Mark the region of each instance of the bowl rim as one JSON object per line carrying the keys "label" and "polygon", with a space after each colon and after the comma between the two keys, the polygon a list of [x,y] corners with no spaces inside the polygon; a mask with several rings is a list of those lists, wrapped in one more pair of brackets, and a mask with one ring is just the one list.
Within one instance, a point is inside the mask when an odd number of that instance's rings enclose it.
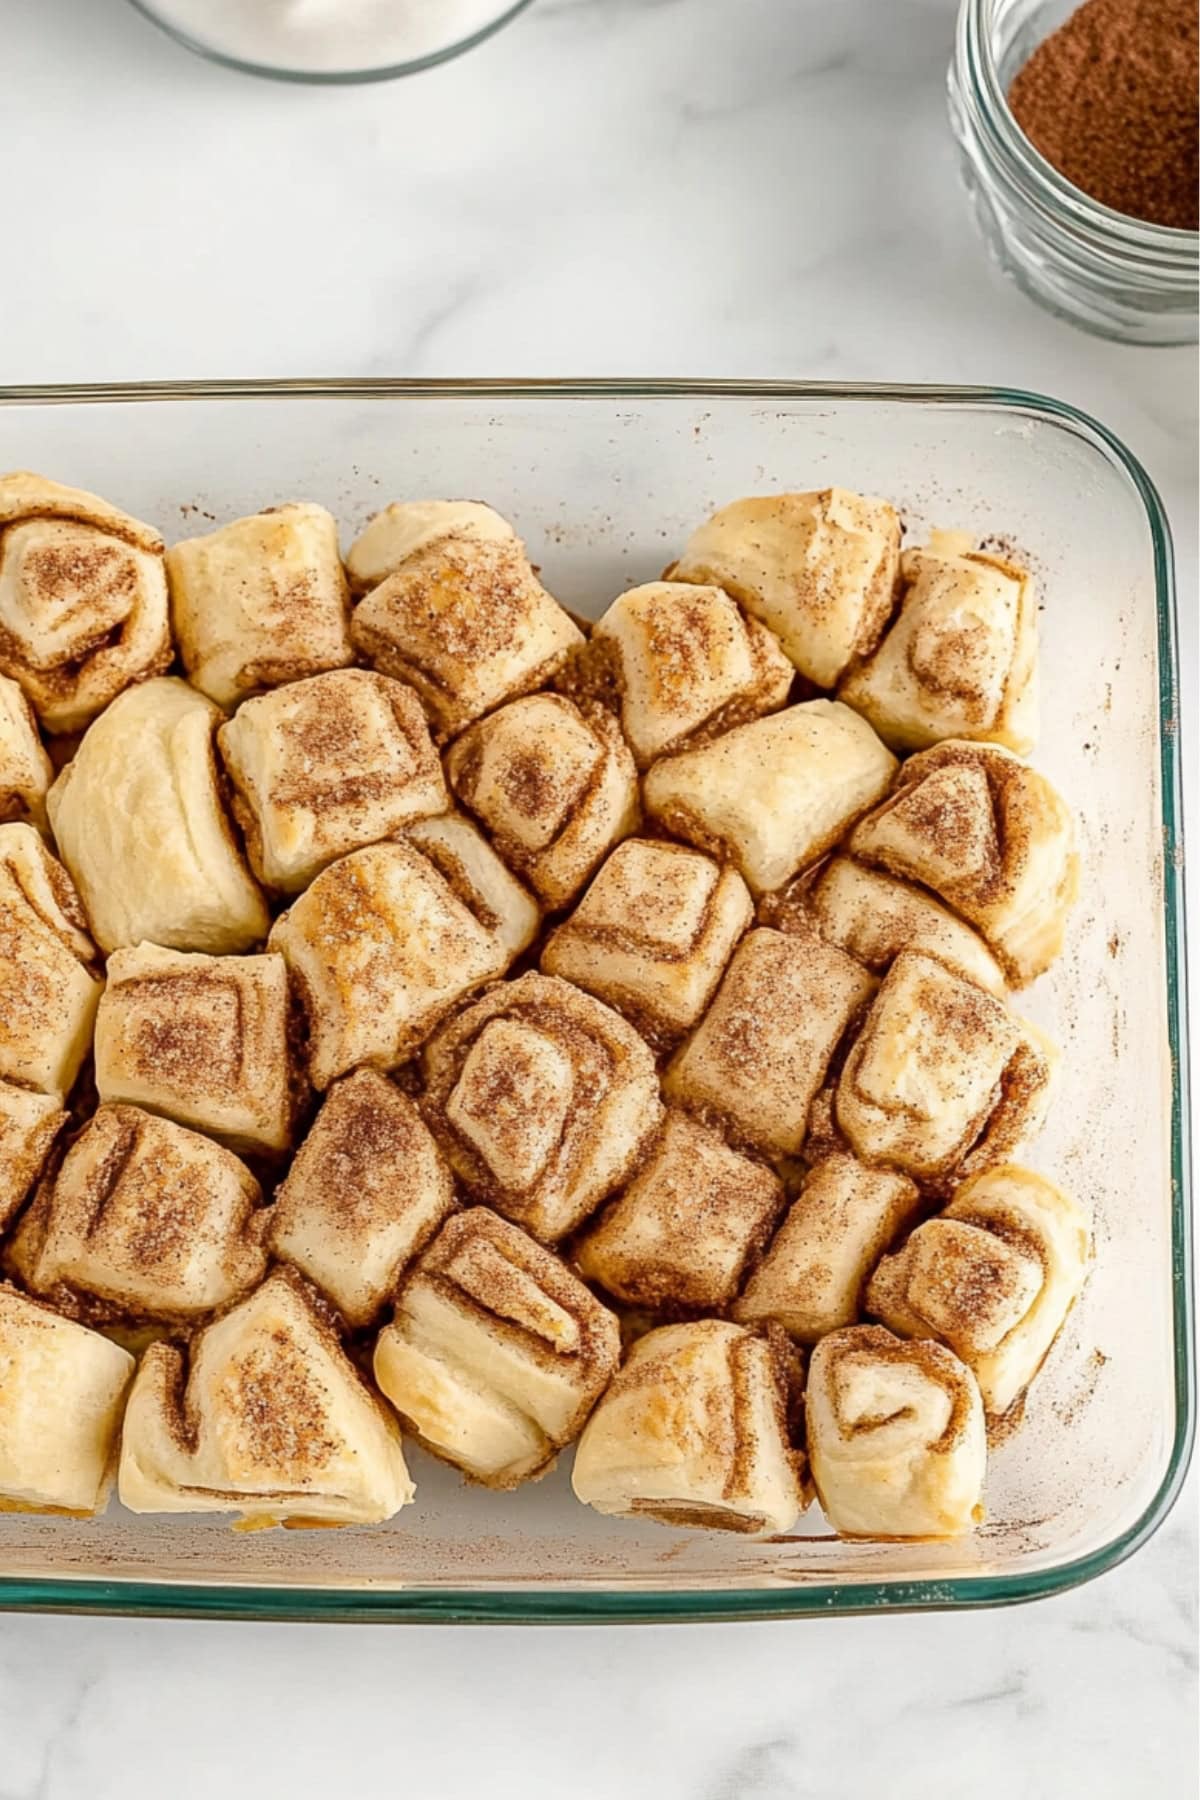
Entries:
{"label": "bowl rim", "polygon": [[1159,670],[1159,755],[1162,792],[1164,933],[1167,1029],[1171,1058],[1171,1216],[1174,1432],[1162,1480],[1137,1521],[1089,1555],[1026,1573],[756,1589],[457,1589],[391,1590],[59,1577],[0,1577],[0,1611],[32,1610],[116,1615],[314,1621],[553,1623],[664,1623],[971,1609],[1018,1603],[1063,1592],[1113,1569],[1143,1546],[1163,1523],[1186,1479],[1195,1433],[1195,1366],[1182,789],[1176,590],[1171,532],[1161,497],[1139,460],[1109,428],[1071,403],[1032,391],[1002,386],[689,378],[321,378],[0,385],[0,407],[243,399],[593,399],[624,400],[741,398],[768,401],[836,400],[995,409],[1050,422],[1091,444],[1131,482],[1144,508],[1153,549]]}

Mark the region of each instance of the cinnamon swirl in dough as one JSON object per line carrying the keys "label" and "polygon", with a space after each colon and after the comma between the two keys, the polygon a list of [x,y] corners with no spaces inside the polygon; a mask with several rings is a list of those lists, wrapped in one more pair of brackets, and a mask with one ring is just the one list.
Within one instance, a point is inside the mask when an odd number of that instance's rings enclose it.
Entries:
{"label": "cinnamon swirl in dough", "polygon": [[172,658],[162,540],[156,531],[93,495],[23,471],[0,476],[0,672],[18,681],[48,732],[79,731],[127,686],[164,669]]}
{"label": "cinnamon swirl in dough", "polygon": [[777,889],[831,848],[854,821],[888,791],[897,763],[863,718],[839,703],[815,699],[729,731],[710,744],[656,761],[644,780],[645,810],[672,833],[699,847],[731,857],[755,893]]}
{"label": "cinnamon swirl in dough", "polygon": [[640,767],[702,735],[708,737],[784,706],[792,683],[793,667],[773,635],[754,619],[745,617],[720,587],[659,580],[622,594],[598,621],[582,657],[581,675],[615,688],[623,729]]}
{"label": "cinnamon swirl in dough", "polygon": [[236,1512],[256,1524],[372,1524],[390,1518],[414,1498],[399,1433],[386,1410],[352,1364],[298,1277],[278,1270],[246,1300],[195,1336],[186,1351],[166,1342],[150,1345],[139,1367],[125,1414],[119,1477],[120,1502],[134,1513]]}
{"label": "cinnamon swirl in dough", "polygon": [[709,1010],[669,1067],[663,1083],[666,1096],[692,1110],[712,1113],[726,1121],[736,1135],[770,1157],[797,1155],[807,1134],[810,1107],[852,1018],[865,1007],[876,983],[865,969],[810,931],[806,934],[758,928],[742,940]]}
{"label": "cinnamon swirl in dough", "polygon": [[547,1249],[485,1208],[474,1208],[449,1220],[400,1290],[394,1321],[381,1332],[374,1356],[375,1380],[424,1445],[478,1482],[507,1490],[547,1470],[559,1449],[572,1440],[618,1366],[618,1321]]}
{"label": "cinnamon swirl in dough", "polygon": [[762,1163],[732,1148],[716,1128],[673,1108],[631,1183],[585,1232],[575,1249],[575,1262],[585,1276],[628,1305],[669,1312],[720,1311],[734,1299],[746,1269],[763,1249],[784,1203],[783,1188],[775,1174]]}
{"label": "cinnamon swirl in dough", "polygon": [[846,1153],[833,1152],[809,1171],[783,1222],[734,1307],[733,1316],[745,1324],[775,1320],[797,1341],[813,1344],[830,1331],[856,1323],[861,1318],[864,1289],[874,1264],[916,1214],[920,1197],[914,1182],[894,1170],[868,1168]]}
{"label": "cinnamon swirl in dough", "polygon": [[425,1049],[423,1111],[445,1155],[469,1194],[522,1224],[537,1237],[551,1242],[577,1227],[629,1174],[662,1113],[653,1054],[631,1026],[606,1006],[562,980],[531,973],[491,990],[444,1025]]}
{"label": "cinnamon swirl in dough", "polygon": [[925,885],[979,929],[1015,987],[1023,987],[1050,966],[1062,948],[1066,918],[1078,892],[1079,864],[1071,812],[1046,777],[996,745],[949,741],[915,755],[904,764],[889,798],[855,827],[848,846],[855,857]]}
{"label": "cinnamon swirl in dough", "polygon": [[974,1372],[988,1413],[1003,1414],[1012,1406],[1039,1370],[1083,1284],[1091,1255],[1088,1222],[1076,1202],[1044,1177],[1014,1165],[990,1169],[961,1184],[946,1210],[917,1227],[899,1252],[882,1259],[867,1289],[867,1309],[903,1336],[934,1336],[948,1345]]}
{"label": "cinnamon swirl in dough", "polygon": [[283,1151],[290,1145],[299,1095],[290,1024],[287,968],[278,954],[217,957],[166,950],[146,943],[113,954],[107,965],[107,985],[97,1013],[95,1033],[95,1079],[101,1101],[133,1104],[207,1133],[242,1153]]}
{"label": "cinnamon swirl in dough", "polygon": [[942,1182],[1005,1160],[1041,1130],[1059,1063],[1057,1050],[1032,1025],[1012,1014],[1000,1000],[956,976],[942,964],[916,951],[905,951],[893,963],[848,1054],[837,1089],[836,1120],[860,1159],[899,1167],[925,1183]]}
{"label": "cinnamon swirl in dough", "polygon": [[46,822],[45,797],[53,778],[53,767],[39,737],[35,715],[23,691],[15,681],[0,675],[0,823],[11,821],[31,822],[42,829]]}
{"label": "cinnamon swirl in dough", "polygon": [[955,533],[937,533],[928,546],[907,550],[902,557],[902,600],[899,615],[866,663],[849,674],[838,696],[868,718],[881,738],[895,750],[919,749],[947,738],[989,740],[1024,754],[1032,748],[1037,734],[1037,603],[1033,582],[1024,568],[974,550]]}
{"label": "cinnamon swirl in dough", "polygon": [[443,811],[448,803],[442,771],[417,695],[406,685],[364,669],[339,669],[298,681],[245,702],[216,735],[223,761],[234,786],[232,809],[245,835],[248,855],[255,874],[268,886],[288,893],[300,890],[327,864],[354,849],[397,834],[416,820]]}
{"label": "cinnamon swirl in dough", "polygon": [[532,888],[549,909],[567,906],[614,844],[637,828],[640,818],[636,768],[614,716],[594,703],[575,703],[557,694],[537,694],[514,700],[466,730],[446,752],[446,777],[461,803],[481,821],[498,853]]}
{"label": "cinnamon swirl in dough", "polygon": [[844,1536],[896,1538],[957,1536],[971,1529],[983,1516],[981,1497],[986,1465],[986,1438],[983,1406],[974,1376],[945,1346],[928,1340],[905,1342],[878,1326],[857,1326],[825,1335],[812,1353],[805,1397],[809,1458],[821,1505],[833,1528]]}
{"label": "cinnamon swirl in dough", "polygon": [[61,772],[47,797],[50,819],[62,857],[80,892],[96,940],[106,952],[145,941],[172,948],[223,954],[241,952],[266,936],[270,920],[261,893],[249,875],[222,808],[215,767],[213,733],[221,716],[218,708],[179,679],[163,678],[143,683],[120,696],[88,730],[75,757]]}
{"label": "cinnamon swirl in dough", "polygon": [[733,596],[748,613],[774,631],[794,665],[819,687],[833,688],[852,658],[872,650],[891,612],[898,567],[901,522],[894,508],[886,502],[832,487],[824,491],[746,498],[722,508],[692,534],[680,559],[666,573],[673,582],[714,583]]}
{"label": "cinnamon swirl in dough", "polygon": [[809,910],[823,937],[880,974],[903,949],[916,950],[942,962],[953,972],[996,995],[1005,994],[1005,975],[977,933],[922,889],[836,854],[825,866],[806,897]]}
{"label": "cinnamon swirl in dough", "polygon": [[532,944],[540,923],[539,909],[528,892],[510,873],[478,829],[459,813],[443,813],[410,826],[405,836],[439,872],[447,884],[502,946],[505,967]]}
{"label": "cinnamon swirl in dough", "polygon": [[269,1243],[274,1255],[293,1264],[332,1300],[352,1327],[369,1325],[395,1290],[399,1277],[454,1206],[453,1181],[413,1101],[384,1076],[364,1067],[333,1084],[277,1195],[271,1215]]}
{"label": "cinnamon swirl in dough", "polygon": [[103,1510],[110,1486],[124,1396],[135,1367],[133,1356],[103,1336],[57,1314],[9,1286],[0,1284],[0,1512],[14,1510],[91,1516]]}
{"label": "cinnamon swirl in dough", "polygon": [[550,937],[540,959],[542,971],[571,981],[626,1015],[652,1043],[669,1043],[678,1039],[699,1017],[711,997],[737,941],[753,919],[753,905],[741,876],[702,854],[667,842],[628,838],[606,860],[573,913]]}
{"label": "cinnamon swirl in dough", "polygon": [[212,532],[178,543],[166,553],[172,618],[184,666],[192,683],[222,707],[233,707],[245,696],[351,663],[348,592],[339,556],[336,521],[324,507],[309,503],[290,503],[235,521]]}
{"label": "cinnamon swirl in dough", "polygon": [[87,933],[78,897],[65,870],[48,852],[39,834],[27,823],[0,824],[0,1080],[61,1098],[73,1085],[91,1041],[93,1021],[102,987],[96,950]]}
{"label": "cinnamon swirl in dough", "polygon": [[69,1117],[55,1094],[40,1093],[0,1080],[0,1232],[18,1212],[42,1170],[55,1139]]}
{"label": "cinnamon swirl in dough", "polygon": [[585,1429],[575,1456],[572,1483],[577,1498],[604,1514],[655,1519],[668,1525],[728,1530],[752,1537],[790,1531],[806,1500],[801,1484],[802,1458],[789,1441],[787,1412],[792,1373],[786,1340],[746,1326],[710,1319],[658,1328],[638,1339]]}
{"label": "cinnamon swirl in dough", "polygon": [[357,851],[326,868],[273,926],[268,945],[286,960],[309,1019],[308,1061],[310,1078],[318,1090],[361,1062],[387,1070],[407,1059],[456,999],[504,972],[514,953],[499,932],[500,916],[479,894],[445,878],[434,863],[408,843],[384,843]]}
{"label": "cinnamon swirl in dough", "polygon": [[354,645],[376,669],[409,682],[420,695],[439,739],[446,739],[498,704],[546,683],[583,638],[577,626],[539,582],[519,539],[504,520],[473,503],[393,504],[350,550],[349,565],[357,587],[372,575],[380,578],[354,610]]}
{"label": "cinnamon swirl in dough", "polygon": [[244,1165],[225,1148],[179,1125],[128,1106],[101,1105],[71,1145],[52,1179],[43,1185],[9,1242],[11,1268],[31,1290],[69,1308],[82,1301],[82,1310],[104,1316],[114,1311],[145,1319],[187,1321],[227,1304],[261,1280],[266,1260],[261,1245],[260,1189]]}

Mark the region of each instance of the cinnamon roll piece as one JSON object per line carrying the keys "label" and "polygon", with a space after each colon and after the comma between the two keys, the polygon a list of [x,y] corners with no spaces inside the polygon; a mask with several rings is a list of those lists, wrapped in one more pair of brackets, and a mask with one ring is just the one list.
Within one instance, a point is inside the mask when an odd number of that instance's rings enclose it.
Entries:
{"label": "cinnamon roll piece", "polygon": [[793,667],[773,635],[753,618],[746,618],[721,587],[659,580],[621,594],[598,621],[582,657],[581,677],[590,666],[597,683],[610,682],[615,689],[622,726],[640,768],[702,736],[708,737],[784,706],[793,680]]}
{"label": "cinnamon roll piece", "polygon": [[232,707],[248,695],[351,663],[348,592],[339,554],[336,522],[326,508],[310,503],[289,503],[235,521],[207,534],[177,543],[166,554],[172,618],[183,664],[193,685],[224,708]]}
{"label": "cinnamon roll piece", "polygon": [[836,1121],[862,1161],[899,1167],[926,1184],[937,1184],[1006,1160],[1039,1131],[1045,1119],[1058,1066],[1058,1051],[1035,1027],[1010,1012],[1002,1002],[922,953],[906,950],[893,963],[848,1054],[837,1089]]}
{"label": "cinnamon roll piece", "polygon": [[52,1146],[68,1117],[57,1095],[41,1093],[0,1080],[0,1232],[15,1217],[41,1172]]}
{"label": "cinnamon roll piece", "polygon": [[0,823],[10,821],[29,822],[43,829],[46,822],[45,797],[53,778],[53,767],[39,736],[34,712],[20,685],[0,674]]}
{"label": "cinnamon roll piece", "polygon": [[441,766],[417,695],[405,685],[364,669],[340,669],[313,676],[245,702],[217,734],[221,755],[234,787],[232,808],[245,835],[249,859],[257,876],[268,886],[288,893],[301,890],[321,869],[343,854],[396,834],[416,820],[445,810],[447,797]]}
{"label": "cinnamon roll piece", "polygon": [[544,1247],[483,1207],[450,1218],[400,1290],[393,1322],[380,1333],[374,1356],[374,1378],[424,1446],[489,1488],[509,1489],[546,1471],[562,1447],[573,1440],[620,1360],[618,1320]]}
{"label": "cinnamon roll piece", "polygon": [[421,696],[439,740],[451,737],[485,712],[548,681],[583,635],[539,581],[517,535],[505,521],[474,503],[395,504],[371,524],[350,551],[349,565],[356,587],[379,577],[355,609],[352,634],[356,648],[376,669],[409,682]]}
{"label": "cinnamon roll piece", "polygon": [[405,836],[439,872],[447,884],[499,942],[504,952],[505,968],[534,942],[540,923],[540,911],[529,893],[511,874],[478,829],[459,813],[443,813],[410,826]]}
{"label": "cinnamon roll piece", "polygon": [[65,870],[49,852],[35,829],[26,823],[0,824],[0,1079],[60,1098],[72,1087],[90,1044],[94,1017],[101,990],[96,949],[87,933],[79,899]]}
{"label": "cinnamon roll piece", "polygon": [[120,1457],[119,1494],[122,1505],[134,1513],[238,1512],[248,1523],[311,1525],[373,1524],[393,1517],[414,1495],[396,1425],[349,1359],[307,1289],[290,1270],[272,1274],[249,1298],[197,1333],[186,1350],[164,1342],[151,1345],[141,1361],[127,1404]]}
{"label": "cinnamon roll piece", "polygon": [[242,1153],[284,1151],[291,1142],[299,1094],[290,1023],[288,975],[283,958],[276,954],[217,957],[166,950],[146,943],[112,954],[95,1027],[95,1079],[101,1101],[133,1104],[204,1132]]}
{"label": "cinnamon roll piece", "polygon": [[573,1230],[629,1175],[662,1113],[654,1060],[649,1047],[620,1015],[564,981],[531,972],[489,991],[444,1025],[425,1048],[423,1111],[446,1157],[470,1194],[520,1223],[538,1238],[552,1242]]}
{"label": "cinnamon roll piece", "polygon": [[504,972],[515,951],[502,933],[503,912],[465,882],[448,880],[432,862],[409,843],[382,843],[355,852],[326,868],[273,926],[268,945],[286,960],[308,1016],[309,1077],[318,1090],[361,1062],[387,1070],[407,1059],[457,999]]}
{"label": "cinnamon roll piece", "polygon": [[970,1530],[983,1516],[981,1498],[986,1466],[986,1437],[983,1405],[974,1375],[949,1349],[930,1340],[903,1341],[880,1327],[862,1325],[826,1334],[812,1353],[805,1396],[809,1459],[820,1503],[832,1527],[843,1536],[886,1538],[954,1537]]}
{"label": "cinnamon roll piece", "polygon": [[593,702],[576,704],[558,694],[536,694],[513,700],[466,730],[446,752],[446,776],[459,801],[482,822],[499,854],[531,887],[549,909],[567,906],[615,843],[635,830],[640,820],[636,767],[613,715]]}
{"label": "cinnamon roll piece", "polygon": [[145,941],[172,948],[223,954],[241,952],[266,936],[270,920],[261,893],[245,866],[220,800],[213,741],[220,710],[181,680],[160,677],[121,694],[87,732],[73,760],[61,772],[47,796],[51,824],[64,861],[78,887],[97,942],[106,952]]}
{"label": "cinnamon roll piece", "polygon": [[135,1367],[133,1356],[103,1336],[61,1316],[9,1286],[0,1286],[0,1511],[61,1512],[86,1518],[103,1510],[110,1489],[123,1400]]}
{"label": "cinnamon roll piece", "polygon": [[960,533],[935,533],[929,545],[905,551],[901,561],[902,597],[899,614],[870,658],[844,680],[838,696],[866,716],[882,739],[897,751],[920,749],[947,738],[992,741],[1026,755],[1033,747],[1037,733],[1037,607],[1035,587],[1027,571],[1008,561],[973,550]]}
{"label": "cinnamon roll piece", "polygon": [[1079,866],[1071,811],[1045,777],[999,746],[949,740],[912,757],[903,765],[890,797],[857,825],[848,844],[853,856],[928,887],[981,932],[1014,987],[1024,987],[1051,964],[1061,951],[1067,915],[1078,894]]}
{"label": "cinnamon roll piece", "polygon": [[0,476],[0,672],[18,681],[48,732],[79,731],[126,687],[165,668],[172,658],[162,540],[156,531],[94,495],[23,471]]}
{"label": "cinnamon roll piece", "polygon": [[877,973],[882,973],[903,949],[916,950],[942,962],[953,972],[996,995],[1005,994],[1005,974],[979,935],[922,889],[837,854],[824,867],[805,899],[821,935]]}
{"label": "cinnamon roll piece", "polygon": [[775,634],[796,668],[818,686],[832,689],[852,659],[872,650],[890,615],[898,569],[901,522],[889,503],[834,487],[823,491],[745,498],[720,509],[692,534],[681,557],[666,573],[673,582],[716,583]]}
{"label": "cinnamon roll piece", "polygon": [[699,1017],[711,997],[737,941],[752,920],[753,905],[741,876],[701,853],[665,842],[629,838],[611,853],[572,914],[550,937],[540,958],[542,971],[571,981],[628,1016],[652,1043],[676,1041]]}
{"label": "cinnamon roll piece", "polygon": [[733,1309],[733,1318],[748,1324],[774,1320],[800,1343],[815,1343],[828,1332],[859,1322],[867,1279],[880,1256],[914,1218],[921,1199],[913,1181],[893,1170],[868,1168],[846,1153],[832,1152],[809,1171],[784,1220]]}
{"label": "cinnamon roll piece", "polygon": [[918,1226],[898,1252],[882,1259],[867,1289],[867,1308],[900,1335],[940,1338],[974,1371],[988,1413],[1005,1414],[1037,1374],[1083,1284],[1090,1260],[1090,1232],[1079,1204],[1042,1176],[1009,1164],[980,1174],[961,1184],[945,1211]]}
{"label": "cinnamon roll piece", "polygon": [[689,1109],[712,1113],[726,1122],[736,1135],[770,1157],[797,1155],[808,1131],[809,1110],[851,1020],[864,1008],[876,984],[866,970],[813,932],[799,933],[757,928],[742,940],[708,1012],[669,1066],[663,1083],[666,1095]]}
{"label": "cinnamon roll piece", "polygon": [[585,1276],[628,1305],[659,1311],[703,1312],[723,1309],[734,1299],[746,1269],[764,1247],[785,1201],[782,1185],[770,1168],[731,1147],[717,1129],[673,1108],[632,1181],[595,1223],[589,1225],[575,1249],[575,1262]]}
{"label": "cinnamon roll piece", "polygon": [[886,793],[898,765],[864,719],[840,703],[816,699],[731,730],[709,744],[656,761],[644,780],[646,811],[676,837],[732,859],[756,894],[778,889],[831,848],[853,822]]}
{"label": "cinnamon roll piece", "polygon": [[585,1428],[575,1456],[572,1483],[577,1498],[603,1514],[654,1519],[671,1526],[721,1529],[755,1537],[790,1531],[804,1504],[801,1455],[790,1444],[787,1413],[792,1372],[786,1342],[764,1331],[713,1319],[661,1327],[639,1338]]}
{"label": "cinnamon roll piece", "polygon": [[413,1101],[384,1076],[363,1067],[333,1084],[277,1195],[270,1219],[269,1245],[276,1257],[293,1264],[330,1299],[353,1328],[369,1325],[395,1290],[400,1276],[454,1207],[453,1179]]}
{"label": "cinnamon roll piece", "polygon": [[261,1244],[260,1188],[243,1164],[225,1148],[179,1125],[129,1106],[103,1105],[86,1124],[15,1229],[8,1250],[10,1266],[30,1290],[57,1303],[103,1317],[115,1311],[148,1319],[185,1322],[227,1304],[260,1281],[267,1262]]}

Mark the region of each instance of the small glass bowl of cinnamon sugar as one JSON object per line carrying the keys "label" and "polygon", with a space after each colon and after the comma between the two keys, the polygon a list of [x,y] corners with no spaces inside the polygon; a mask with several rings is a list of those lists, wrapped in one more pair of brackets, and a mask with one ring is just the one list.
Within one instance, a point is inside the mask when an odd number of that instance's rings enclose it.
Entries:
{"label": "small glass bowl of cinnamon sugar", "polygon": [[[1143,33],[1163,31],[1163,13],[1138,0],[1120,0],[1126,11],[1118,17],[1114,0],[1085,0],[1086,20],[1077,0],[962,0],[949,85],[951,123],[959,144],[963,177],[985,242],[997,263],[1023,290],[1054,313],[1101,336],[1149,346],[1195,342],[1200,243],[1194,216],[1194,174],[1177,151],[1189,124],[1183,92],[1194,45],[1179,36],[1153,43]],[[1109,202],[1118,204],[1157,215],[1142,218]],[[1103,86],[1112,75],[1112,105]]]}

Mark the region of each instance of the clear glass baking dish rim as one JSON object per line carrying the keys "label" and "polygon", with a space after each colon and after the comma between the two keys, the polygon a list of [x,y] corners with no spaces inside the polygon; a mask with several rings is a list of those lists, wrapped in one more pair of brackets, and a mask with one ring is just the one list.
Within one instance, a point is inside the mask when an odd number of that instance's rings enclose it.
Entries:
{"label": "clear glass baking dish rim", "polygon": [[1159,741],[1164,859],[1163,913],[1168,1034],[1171,1054],[1171,1171],[1174,1434],[1164,1478],[1139,1519],[1101,1549],[1054,1567],[1023,1573],[765,1589],[665,1591],[480,1589],[391,1591],[148,1581],[0,1578],[0,1609],[149,1616],[216,1617],[285,1621],[560,1623],[665,1623],[991,1607],[1050,1596],[1106,1573],[1138,1550],[1164,1522],[1186,1479],[1195,1433],[1195,1368],[1182,783],[1175,581],[1170,527],[1158,492],[1138,459],[1110,429],[1071,404],[1038,393],[1003,387],[667,378],[507,379],[304,378],[284,379],[2,386],[0,406],[274,398],[386,399],[409,398],[581,399],[736,398],[768,402],[822,400],[979,407],[1046,418],[1090,442],[1132,482],[1146,513],[1154,557],[1159,671]]}
{"label": "clear glass baking dish rim", "polygon": [[1132,218],[1101,204],[1068,181],[1030,142],[1010,110],[993,50],[993,31],[998,0],[963,0],[957,26],[954,73],[959,83],[959,98],[969,111],[979,152],[986,160],[990,175],[1017,201],[1037,214],[1048,231],[1069,241],[1077,251],[1120,266],[1128,272],[1185,295],[1193,294],[1200,266],[1200,234]]}

